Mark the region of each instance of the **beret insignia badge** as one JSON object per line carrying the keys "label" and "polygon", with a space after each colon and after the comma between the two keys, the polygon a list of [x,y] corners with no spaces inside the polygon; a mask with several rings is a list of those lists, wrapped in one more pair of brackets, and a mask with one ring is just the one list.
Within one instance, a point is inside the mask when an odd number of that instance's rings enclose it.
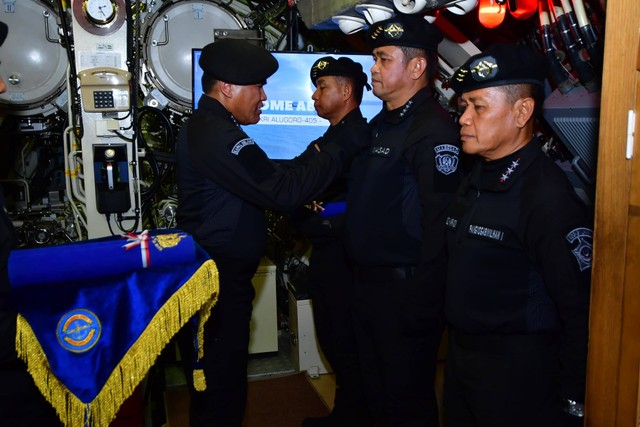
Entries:
{"label": "beret insignia badge", "polygon": [[482,81],[490,79],[494,77],[498,72],[498,66],[495,59],[491,57],[483,57],[485,58],[480,58],[470,64],[470,71],[472,76],[474,80],[478,81]]}
{"label": "beret insignia badge", "polygon": [[376,40],[379,36],[383,30],[382,27],[383,26],[378,25],[372,33],[370,37],[372,38],[370,39]]}
{"label": "beret insignia badge", "polygon": [[388,23],[384,29],[385,34],[388,39],[399,39],[403,36],[404,32],[404,29],[401,23]]}
{"label": "beret insignia badge", "polygon": [[324,60],[319,60],[318,63],[313,66],[312,70],[311,75],[314,80],[317,78],[319,72],[325,69],[329,64],[329,62]]}
{"label": "beret insignia badge", "polygon": [[457,72],[455,73],[454,78],[459,82],[463,82],[465,78],[469,71],[468,70],[463,68],[459,68]]}

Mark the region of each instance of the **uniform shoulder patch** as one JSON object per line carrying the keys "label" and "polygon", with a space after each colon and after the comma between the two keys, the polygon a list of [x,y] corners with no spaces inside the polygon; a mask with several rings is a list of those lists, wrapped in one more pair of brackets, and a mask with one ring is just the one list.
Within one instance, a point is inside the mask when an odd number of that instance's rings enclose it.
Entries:
{"label": "uniform shoulder patch", "polygon": [[580,271],[583,271],[591,267],[592,261],[593,232],[590,228],[580,227],[569,232],[566,236],[567,241],[571,244],[571,250],[578,263]]}
{"label": "uniform shoulder patch", "polygon": [[268,158],[264,152],[254,140],[254,139],[244,135],[243,138],[228,144],[229,153],[237,158],[237,164],[253,178],[257,182],[263,182],[273,175],[276,169],[274,163]]}
{"label": "uniform shoulder patch", "polygon": [[234,155],[239,155],[242,149],[248,146],[255,145],[255,141],[251,138],[247,137],[240,140],[234,143],[230,144],[230,153]]}
{"label": "uniform shoulder patch", "polygon": [[449,175],[456,172],[458,165],[458,157],[460,149],[454,145],[448,144],[443,144],[434,147],[435,155],[435,165],[437,170],[441,173],[445,175]]}

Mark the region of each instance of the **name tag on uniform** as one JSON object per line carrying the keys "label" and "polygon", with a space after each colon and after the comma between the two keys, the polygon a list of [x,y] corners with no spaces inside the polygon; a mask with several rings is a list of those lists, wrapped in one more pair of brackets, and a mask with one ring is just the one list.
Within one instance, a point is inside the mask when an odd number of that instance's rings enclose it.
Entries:
{"label": "name tag on uniform", "polygon": [[458,219],[454,218],[448,216],[445,223],[446,227],[452,229],[456,229],[458,225]]}
{"label": "name tag on uniform", "polygon": [[378,146],[372,146],[370,150],[370,155],[374,156],[387,157],[391,157],[392,152],[392,148],[390,147]]}
{"label": "name tag on uniform", "polygon": [[503,241],[505,233],[500,230],[474,224],[470,224],[468,228],[468,234],[472,235],[485,238],[490,240],[502,242]]}

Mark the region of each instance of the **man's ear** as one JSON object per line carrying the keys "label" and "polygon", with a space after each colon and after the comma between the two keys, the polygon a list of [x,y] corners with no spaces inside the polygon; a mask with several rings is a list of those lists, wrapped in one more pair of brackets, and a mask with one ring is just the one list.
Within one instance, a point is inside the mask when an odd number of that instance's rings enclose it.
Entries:
{"label": "man's ear", "polygon": [[535,109],[535,101],[531,97],[519,99],[514,105],[515,111],[515,121],[516,125],[520,128],[524,127],[529,121],[532,117]]}
{"label": "man's ear", "polygon": [[352,97],[353,93],[353,88],[351,84],[343,84],[342,87],[343,100],[347,100]]}
{"label": "man's ear", "polygon": [[413,79],[417,80],[426,72],[427,68],[427,59],[418,55],[417,57],[412,58],[409,62],[408,66],[410,67],[410,74]]}
{"label": "man's ear", "polygon": [[220,93],[221,92],[226,98],[232,98],[235,92],[236,85],[229,83],[220,81],[219,83],[218,81]]}

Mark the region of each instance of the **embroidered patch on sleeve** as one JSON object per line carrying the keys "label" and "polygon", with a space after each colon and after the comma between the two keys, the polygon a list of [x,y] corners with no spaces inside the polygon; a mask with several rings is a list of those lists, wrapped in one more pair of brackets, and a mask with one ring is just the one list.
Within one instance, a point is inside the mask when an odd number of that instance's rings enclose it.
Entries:
{"label": "embroidered patch on sleeve", "polygon": [[246,137],[235,142],[228,144],[228,148],[231,154],[237,157],[237,162],[255,182],[263,182],[271,177],[275,171],[275,167],[273,162],[269,160],[264,152],[252,138]]}
{"label": "embroidered patch on sleeve", "polygon": [[435,155],[435,165],[437,170],[441,173],[445,175],[449,175],[457,171],[458,163],[459,148],[453,145],[448,144],[438,145],[439,146],[434,147]]}
{"label": "embroidered patch on sleeve", "polygon": [[569,232],[566,236],[567,241],[571,244],[572,248],[571,250],[579,265],[580,271],[583,271],[591,267],[592,261],[592,254],[593,232],[590,228],[579,227]]}
{"label": "embroidered patch on sleeve", "polygon": [[255,145],[255,141],[251,138],[245,138],[236,142],[231,148],[230,152],[234,155],[239,155],[241,150],[246,147],[251,145]]}

